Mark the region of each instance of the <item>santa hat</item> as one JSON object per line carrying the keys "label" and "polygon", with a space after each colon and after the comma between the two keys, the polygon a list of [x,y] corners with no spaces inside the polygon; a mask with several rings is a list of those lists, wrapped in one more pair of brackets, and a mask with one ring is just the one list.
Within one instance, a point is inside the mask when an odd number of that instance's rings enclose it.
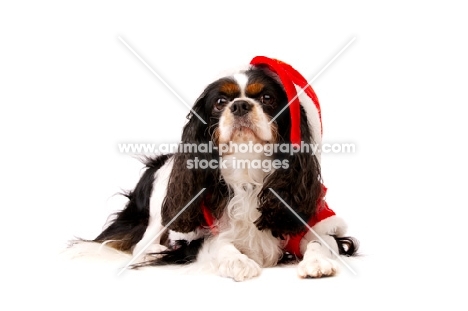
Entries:
{"label": "santa hat", "polygon": [[[288,99],[291,122],[291,128],[290,139],[292,144],[297,145],[301,145],[300,112],[301,105],[306,113],[309,123],[312,128],[312,136],[316,144],[321,144],[322,129],[320,105],[317,97],[313,89],[302,75],[290,65],[279,60],[262,56],[256,56],[251,60],[250,64],[254,66],[265,66],[277,75],[282,83]],[[319,161],[320,161],[320,154],[316,154]]]}

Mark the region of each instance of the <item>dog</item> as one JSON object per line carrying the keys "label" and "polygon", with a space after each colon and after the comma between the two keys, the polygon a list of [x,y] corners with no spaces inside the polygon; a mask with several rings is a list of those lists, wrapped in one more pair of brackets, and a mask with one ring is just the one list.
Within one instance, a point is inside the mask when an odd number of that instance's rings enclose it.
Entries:
{"label": "dog", "polygon": [[347,225],[327,205],[324,199],[326,189],[322,183],[319,152],[299,150],[302,146],[320,146],[322,129],[319,103],[316,95],[305,79],[291,66],[278,60],[260,56],[254,58],[248,67],[220,78],[208,85],[196,101],[187,117],[188,121],[183,129],[179,150],[175,153],[156,156],[145,160],[146,168],[135,188],[126,194],[128,201],[124,209],[117,213],[112,221],[93,241],[106,244],[121,251],[133,253],[135,268],[153,265],[203,263],[210,265],[221,276],[240,281],[257,277],[263,268],[274,266],[291,259],[298,261],[297,271],[299,276],[312,278],[336,275],[339,266],[336,257],[340,255],[354,255],[357,250],[357,239],[345,236]]}

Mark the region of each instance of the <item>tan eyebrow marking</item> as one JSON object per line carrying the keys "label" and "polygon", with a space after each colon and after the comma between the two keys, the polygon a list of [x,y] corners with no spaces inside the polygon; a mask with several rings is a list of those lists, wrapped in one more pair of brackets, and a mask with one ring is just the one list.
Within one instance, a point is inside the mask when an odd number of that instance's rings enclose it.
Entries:
{"label": "tan eyebrow marking", "polygon": [[255,96],[262,92],[262,91],[264,88],[264,84],[260,83],[252,83],[248,85],[247,84],[246,90],[246,94],[251,96]]}
{"label": "tan eyebrow marking", "polygon": [[221,92],[230,97],[234,97],[238,95],[240,92],[241,91],[239,86],[238,85],[238,84],[230,82],[226,82],[220,86],[220,92]]}

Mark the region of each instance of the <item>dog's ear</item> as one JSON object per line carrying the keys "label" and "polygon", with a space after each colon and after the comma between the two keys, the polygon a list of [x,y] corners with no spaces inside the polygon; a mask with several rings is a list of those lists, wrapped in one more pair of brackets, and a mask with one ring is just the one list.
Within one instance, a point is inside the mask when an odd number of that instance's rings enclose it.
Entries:
{"label": "dog's ear", "polygon": [[[220,182],[219,163],[219,155],[212,142],[213,130],[217,125],[217,121],[211,117],[211,108],[206,99],[209,88],[207,88],[197,100],[188,116],[188,122],[183,129],[181,145],[178,152],[174,155],[173,168],[169,178],[166,196],[162,206],[162,224],[177,232],[190,232],[205,224],[202,209],[202,203],[212,212],[215,217],[219,216],[226,202],[227,187]],[[177,215],[185,207],[186,208],[178,217]]]}
{"label": "dog's ear", "polygon": [[[296,234],[301,232],[306,228],[303,223],[284,203],[288,204],[300,218],[307,223],[316,212],[317,205],[321,200],[323,196],[320,165],[318,160],[311,147],[309,152],[295,152],[292,154],[278,154],[276,155],[282,162],[287,164],[287,168],[282,168],[278,169],[268,176],[259,195],[259,210],[262,214],[256,222],[257,227],[261,230],[270,229],[274,236],[280,236]],[[311,128],[304,110],[301,106],[301,139],[304,144],[313,144],[314,140],[311,133]],[[279,128],[289,128],[287,124],[278,124]],[[287,138],[282,143],[291,143]],[[289,133],[286,133],[283,137],[289,137]],[[290,117],[284,116],[286,120]]]}

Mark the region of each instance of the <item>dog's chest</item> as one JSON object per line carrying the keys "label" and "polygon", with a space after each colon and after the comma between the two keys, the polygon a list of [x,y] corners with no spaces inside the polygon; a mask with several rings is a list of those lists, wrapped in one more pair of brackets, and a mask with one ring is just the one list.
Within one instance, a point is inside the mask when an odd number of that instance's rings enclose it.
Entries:
{"label": "dog's chest", "polygon": [[240,251],[256,261],[262,266],[271,266],[276,264],[277,258],[281,253],[279,240],[271,235],[270,230],[259,230],[254,223],[260,216],[258,209],[258,197],[261,187],[250,184],[245,184],[234,188],[234,195],[227,207],[220,221],[220,235],[231,241]]}

